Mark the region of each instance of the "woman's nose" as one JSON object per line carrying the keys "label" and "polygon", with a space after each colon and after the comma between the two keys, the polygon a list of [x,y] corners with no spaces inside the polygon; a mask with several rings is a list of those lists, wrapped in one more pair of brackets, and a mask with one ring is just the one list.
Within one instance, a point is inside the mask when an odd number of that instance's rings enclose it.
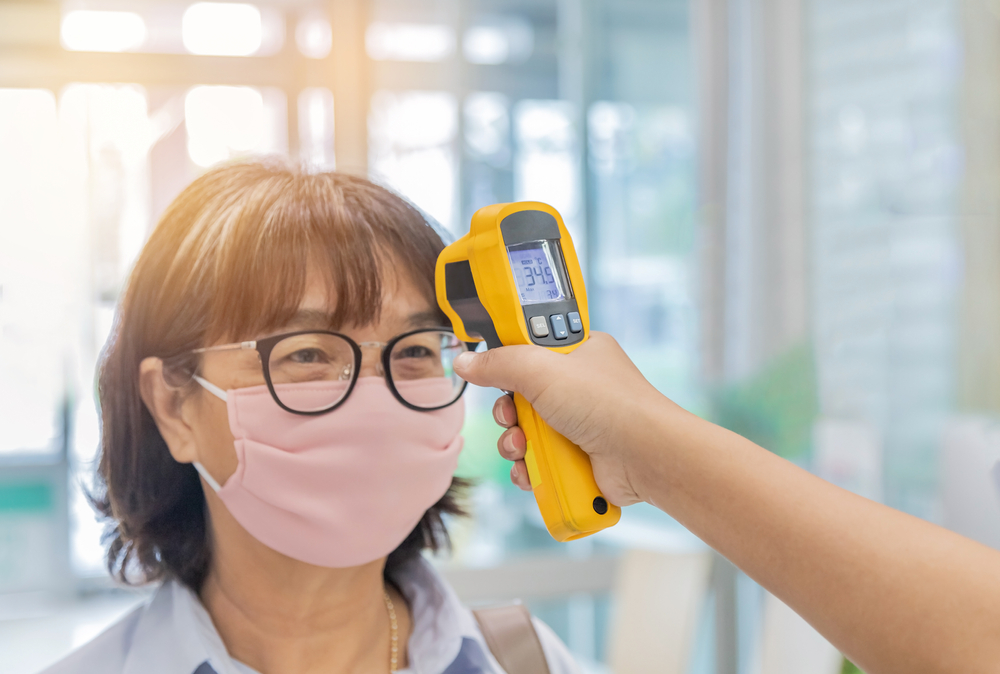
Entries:
{"label": "woman's nose", "polygon": [[382,362],[382,344],[377,344],[368,343],[361,345],[362,355],[362,359],[361,368],[359,374],[360,377],[369,376],[384,376],[384,368]]}

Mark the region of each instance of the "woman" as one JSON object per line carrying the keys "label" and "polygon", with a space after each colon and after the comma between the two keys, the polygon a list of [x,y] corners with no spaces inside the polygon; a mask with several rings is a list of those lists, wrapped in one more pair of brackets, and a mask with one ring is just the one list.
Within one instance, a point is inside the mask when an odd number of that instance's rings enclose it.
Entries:
{"label": "woman", "polygon": [[[473,617],[419,554],[448,543],[442,514],[458,514],[457,491],[463,484],[452,476],[461,446],[463,382],[451,372],[451,361],[467,347],[454,337],[434,300],[434,266],[443,243],[415,209],[395,195],[362,179],[334,173],[308,174],[271,162],[219,167],[196,180],[169,207],[140,255],[129,280],[99,376],[103,432],[99,479],[106,488],[96,503],[113,522],[107,557],[110,571],[125,582],[162,582],[153,599],[49,671],[206,674],[357,672],[501,673]],[[567,651],[547,627],[534,623],[551,673],[576,671]]]}

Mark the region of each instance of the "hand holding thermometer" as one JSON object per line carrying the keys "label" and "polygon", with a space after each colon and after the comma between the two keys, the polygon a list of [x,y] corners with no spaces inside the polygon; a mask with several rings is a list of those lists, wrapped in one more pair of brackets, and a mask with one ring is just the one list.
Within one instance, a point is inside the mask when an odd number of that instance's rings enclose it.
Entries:
{"label": "hand holding thermometer", "polygon": [[[571,238],[557,210],[539,202],[519,202],[485,207],[474,214],[469,233],[443,250],[436,266],[436,291],[439,304],[451,320],[458,338],[469,342],[485,340],[488,348],[519,344],[534,344],[567,354],[589,338],[589,318],[582,274]],[[619,522],[621,509],[607,502],[596,485],[588,455],[548,425],[519,393],[513,394],[519,423],[527,439],[525,461],[533,491],[549,533],[560,542],[587,536]]]}

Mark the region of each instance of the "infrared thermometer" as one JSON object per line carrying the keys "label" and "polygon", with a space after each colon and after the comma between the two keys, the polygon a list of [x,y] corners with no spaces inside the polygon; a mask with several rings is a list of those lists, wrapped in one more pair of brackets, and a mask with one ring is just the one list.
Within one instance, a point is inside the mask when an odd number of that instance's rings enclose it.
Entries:
{"label": "infrared thermometer", "polygon": [[[520,344],[533,344],[566,354],[587,340],[590,331],[586,294],[581,270],[571,238],[558,211],[540,202],[516,202],[485,207],[474,214],[469,233],[445,248],[438,258],[436,269],[436,291],[439,304],[450,319],[457,337],[468,342],[485,341],[488,348]],[[525,462],[535,498],[549,533],[558,541],[576,540],[616,524],[620,518],[620,508],[609,503],[597,487],[588,455],[548,425],[519,393],[513,395],[520,425],[527,439]]]}

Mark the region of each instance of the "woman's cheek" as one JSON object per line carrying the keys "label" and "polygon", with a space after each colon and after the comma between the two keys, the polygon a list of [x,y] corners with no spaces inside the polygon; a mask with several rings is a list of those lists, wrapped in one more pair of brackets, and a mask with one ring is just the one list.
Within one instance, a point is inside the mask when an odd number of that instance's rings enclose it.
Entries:
{"label": "woman's cheek", "polygon": [[229,424],[227,406],[220,400],[216,400],[211,396],[204,396],[206,404],[202,413],[198,415],[194,435],[196,439],[199,461],[222,486],[238,467],[238,458],[235,450],[234,439]]}

